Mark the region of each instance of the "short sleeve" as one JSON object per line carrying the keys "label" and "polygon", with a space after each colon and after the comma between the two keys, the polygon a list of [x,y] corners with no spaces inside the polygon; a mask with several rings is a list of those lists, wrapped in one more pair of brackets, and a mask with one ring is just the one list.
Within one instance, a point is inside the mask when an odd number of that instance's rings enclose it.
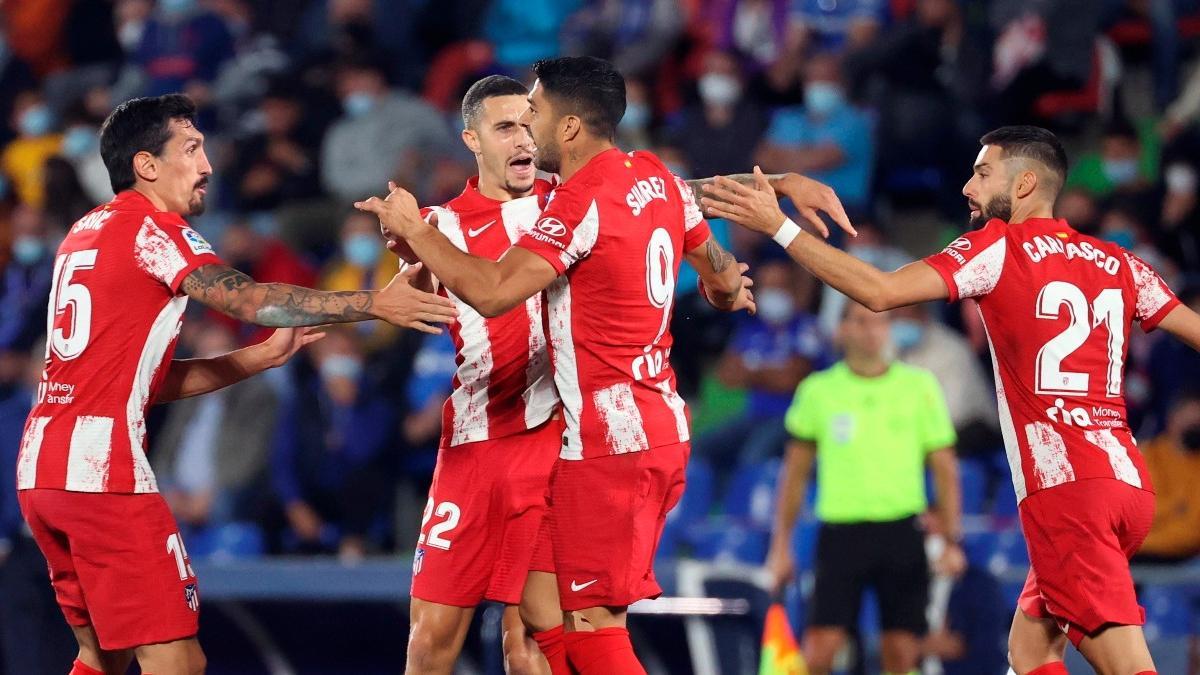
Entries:
{"label": "short sleeve", "polygon": [[815,442],[817,438],[818,416],[817,404],[818,398],[813,392],[817,378],[809,377],[802,380],[796,391],[793,401],[786,412],[784,422],[785,428],[790,436],[798,440]]}
{"label": "short sleeve", "polygon": [[949,301],[985,296],[994,290],[1000,279],[1006,256],[1006,225],[1002,220],[994,219],[981,229],[969,232],[951,242],[944,250],[924,259],[942,278],[949,291]]}
{"label": "short sleeve", "polygon": [[1124,255],[1130,267],[1134,287],[1133,291],[1136,299],[1135,317],[1140,323],[1143,330],[1148,332],[1154,329],[1170,311],[1181,303],[1158,273],[1144,261],[1137,256],[1125,251]]}
{"label": "short sleeve", "polygon": [[920,397],[918,416],[921,444],[926,453],[953,446],[957,440],[956,435],[942,389],[934,376],[929,371],[917,370],[921,385],[918,389]]}
{"label": "short sleeve", "polygon": [[175,222],[160,215],[158,220],[147,214],[138,230],[134,244],[134,257],[139,268],[149,276],[169,287],[173,294],[178,294],[184,279],[193,271],[207,264],[224,264],[201,234],[181,222]]}
{"label": "short sleeve", "polygon": [[678,176],[672,175],[681,198],[684,209],[684,217],[685,233],[683,250],[688,253],[703,244],[711,237],[711,231],[696,200],[692,190],[683,179]]}
{"label": "short sleeve", "polygon": [[550,196],[548,205],[531,229],[523,232],[515,245],[531,251],[551,264],[560,275],[574,264],[588,255],[598,238],[599,220],[598,206],[594,198],[585,199],[569,186],[554,191]]}

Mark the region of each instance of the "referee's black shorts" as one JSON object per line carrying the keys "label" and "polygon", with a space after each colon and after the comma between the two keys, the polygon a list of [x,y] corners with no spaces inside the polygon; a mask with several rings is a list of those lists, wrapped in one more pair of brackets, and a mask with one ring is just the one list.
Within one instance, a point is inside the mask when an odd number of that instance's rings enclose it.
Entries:
{"label": "referee's black shorts", "polygon": [[896,521],[843,524],[821,523],[816,547],[815,586],[811,600],[808,625],[815,627],[839,627],[852,631],[857,626],[864,588],[873,588],[879,601],[882,630],[901,630],[923,635],[927,629],[925,612],[928,600],[929,570],[924,545],[924,536],[915,516]]}

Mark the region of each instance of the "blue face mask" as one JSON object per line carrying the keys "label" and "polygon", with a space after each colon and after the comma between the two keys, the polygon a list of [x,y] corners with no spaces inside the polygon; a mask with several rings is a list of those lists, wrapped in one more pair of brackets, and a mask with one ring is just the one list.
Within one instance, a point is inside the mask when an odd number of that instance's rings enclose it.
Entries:
{"label": "blue face mask", "polygon": [[98,148],[98,137],[94,129],[84,126],[74,126],[64,134],[60,151],[63,156],[69,159],[79,159],[90,154]]}
{"label": "blue face mask", "polygon": [[177,16],[192,11],[196,6],[196,0],[158,0],[158,6],[163,13],[168,15]]}
{"label": "blue face mask", "polygon": [[344,241],[342,247],[343,256],[352,264],[358,267],[366,269],[373,268],[380,258],[383,248],[380,241],[374,237],[364,234],[356,234]]}
{"label": "blue face mask", "polygon": [[1104,160],[1102,166],[1103,173],[1114,186],[1126,186],[1136,181],[1140,173],[1138,160],[1134,159],[1124,159],[1120,160]]}
{"label": "blue face mask", "polygon": [[53,124],[53,116],[48,107],[43,104],[37,104],[25,110],[19,121],[21,132],[28,136],[37,137],[46,135],[51,131]]}
{"label": "blue face mask", "polygon": [[620,121],[619,126],[624,129],[638,130],[645,129],[649,124],[651,117],[651,112],[650,107],[642,103],[631,103],[627,105],[624,115]]}
{"label": "blue face mask", "polygon": [[844,96],[841,87],[833,83],[827,82],[814,82],[807,85],[805,89],[805,106],[810,113],[822,117],[829,116],[840,108],[844,102]]}
{"label": "blue face mask", "polygon": [[892,340],[898,350],[902,352],[909,350],[919,344],[923,336],[923,327],[920,323],[910,319],[896,319],[892,321],[890,329]]}
{"label": "blue face mask", "polygon": [[327,379],[343,378],[357,380],[361,374],[363,369],[362,361],[352,356],[341,354],[336,354],[326,357],[320,364],[319,371],[322,376]]}
{"label": "blue face mask", "polygon": [[1114,243],[1126,249],[1132,249],[1136,244],[1136,240],[1132,232],[1128,230],[1115,230],[1107,232],[1102,235],[1102,239],[1109,242]]}
{"label": "blue face mask", "polygon": [[44,241],[38,238],[32,237],[19,237],[12,243],[12,251],[14,259],[20,264],[26,266],[32,265],[40,261],[44,256],[46,249],[46,245]]}
{"label": "blue face mask", "polygon": [[364,92],[355,92],[347,96],[343,103],[345,111],[351,118],[360,118],[371,112],[375,105],[375,97]]}

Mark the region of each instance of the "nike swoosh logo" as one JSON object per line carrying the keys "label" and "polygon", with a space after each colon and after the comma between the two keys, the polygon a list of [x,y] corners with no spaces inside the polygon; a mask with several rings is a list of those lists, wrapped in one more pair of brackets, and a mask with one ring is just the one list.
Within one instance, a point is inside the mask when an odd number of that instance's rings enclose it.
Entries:
{"label": "nike swoosh logo", "polygon": [[573,580],[570,585],[572,592],[578,592],[596,583],[597,583],[598,579],[594,579],[583,584],[579,584]]}
{"label": "nike swoosh logo", "polygon": [[473,238],[481,234],[490,227],[498,221],[494,220],[489,222],[483,226],[477,229],[470,229],[467,231],[467,235]]}

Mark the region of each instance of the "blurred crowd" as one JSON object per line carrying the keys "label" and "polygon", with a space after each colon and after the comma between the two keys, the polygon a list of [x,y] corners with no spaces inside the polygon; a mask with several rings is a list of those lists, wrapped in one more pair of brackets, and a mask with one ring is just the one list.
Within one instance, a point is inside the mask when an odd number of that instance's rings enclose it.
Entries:
{"label": "blurred crowd", "polygon": [[[617,139],[624,149],[652,149],[688,178],[744,172],[757,163],[769,172],[798,171],[834,186],[862,234],[839,245],[888,269],[937,250],[964,227],[967,211],[960,193],[983,132],[1001,124],[1036,123],[1061,132],[1071,151],[1072,170],[1058,209],[1075,228],[1127,246],[1153,265],[1200,311],[1200,71],[1191,67],[1200,23],[1196,0],[225,0],[27,0],[0,4],[0,450],[0,475],[11,470],[40,361],[53,253],[67,226],[112,195],[98,151],[97,127],[114,105],[130,97],[183,91],[196,100],[214,169],[207,213],[194,221],[227,261],[257,279],[343,290],[383,286],[396,270],[373,221],[348,207],[394,180],[433,205],[458,194],[475,165],[458,138],[460,96],[478,76],[503,72],[527,81],[532,61],[562,54],[592,54],[613,60],[628,78],[628,105]],[[336,552],[351,560],[373,552],[407,551],[416,537],[454,363],[451,341],[370,323],[337,330],[285,368],[206,397],[160,408],[152,424],[152,462],[196,554]],[[779,458],[785,441],[782,416],[801,379],[836,360],[842,298],[737,228],[715,221],[717,237],[754,266],[760,310],[756,317],[715,315],[695,294],[694,276],[681,275],[673,356],[698,429],[694,456],[714,472],[716,492],[707,510],[719,512],[740,471]],[[1147,544],[1156,560],[1188,559],[1200,548],[1200,403],[1188,389],[1200,381],[1200,357],[1167,338],[1139,335],[1131,339],[1127,387],[1132,415],[1161,491],[1163,534]],[[934,371],[947,396],[961,454],[983,477],[979,514],[1012,497],[997,424],[986,340],[972,307],[928,306],[894,312],[890,328],[896,356]],[[259,340],[266,334],[192,306],[181,337],[179,356],[205,356]],[[0,516],[0,541],[18,538],[20,523],[9,479]]]}

